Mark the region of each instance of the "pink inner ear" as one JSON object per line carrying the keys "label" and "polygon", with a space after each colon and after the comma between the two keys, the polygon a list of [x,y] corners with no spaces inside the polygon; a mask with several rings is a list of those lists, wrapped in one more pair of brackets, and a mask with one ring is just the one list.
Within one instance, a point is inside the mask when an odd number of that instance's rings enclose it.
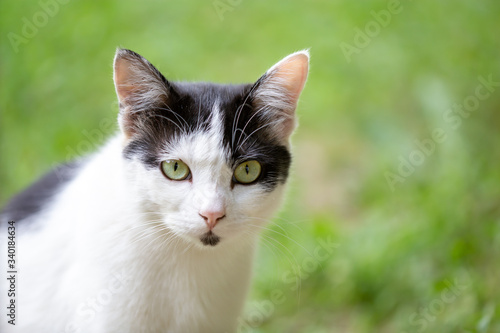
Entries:
{"label": "pink inner ear", "polygon": [[126,59],[120,58],[122,59],[116,59],[114,66],[114,80],[118,97],[120,101],[124,100],[132,94],[137,88],[133,83],[132,77],[134,74],[131,68],[132,64]]}
{"label": "pink inner ear", "polygon": [[296,126],[295,113],[297,102],[307,79],[309,63],[308,51],[301,51],[296,53],[289,55],[269,69],[263,77],[262,83],[255,92],[254,102],[257,109],[262,110],[262,115],[275,123],[273,132],[282,140],[287,140]]}
{"label": "pink inner ear", "polygon": [[297,53],[286,58],[276,65],[276,71],[273,75],[279,80],[284,88],[289,92],[290,96],[293,100],[293,104],[296,104],[300,94],[305,84],[308,73],[308,67],[309,57],[304,53]]}

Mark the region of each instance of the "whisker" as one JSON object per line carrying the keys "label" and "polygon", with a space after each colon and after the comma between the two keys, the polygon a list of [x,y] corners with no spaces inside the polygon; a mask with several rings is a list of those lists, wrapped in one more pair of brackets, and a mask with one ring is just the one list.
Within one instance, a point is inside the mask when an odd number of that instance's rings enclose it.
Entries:
{"label": "whisker", "polygon": [[181,126],[171,119],[164,116],[162,115],[154,114],[152,115],[148,115],[148,117],[157,117],[162,118],[169,121],[173,124],[185,135],[187,134],[186,130],[183,128]]}
{"label": "whisker", "polygon": [[179,114],[171,109],[171,108],[167,106],[166,108],[159,108],[159,110],[163,110],[168,111],[172,113],[173,113],[177,120],[181,120],[183,121],[185,126],[188,127],[189,127],[189,123]]}
{"label": "whisker", "polygon": [[[265,108],[259,108],[249,119],[246,123],[244,127],[241,130],[242,134],[244,133],[246,128],[254,117],[262,110]],[[241,140],[242,136],[241,134],[236,143],[237,146]]]}
{"label": "whisker", "polygon": [[292,238],[285,234],[281,233],[277,231],[264,226],[257,225],[251,224],[247,224],[247,225],[265,230],[272,232],[273,232],[284,237],[300,247],[302,249],[308,254],[311,256],[313,256],[305,247],[296,241]]}
{"label": "whisker", "polygon": [[[281,253],[283,257],[287,260],[294,274],[297,285],[298,290],[300,290],[301,286],[301,274],[300,269],[297,268],[300,267],[300,266],[297,260],[291,251],[285,246],[281,243],[275,239],[267,235],[263,234],[261,239],[266,239],[266,236],[268,242]],[[289,256],[276,245],[272,244],[271,240],[272,241],[276,242],[281,246],[287,251],[288,251]]]}
{"label": "whisker", "polygon": [[268,126],[273,125],[282,121],[283,120],[279,119],[268,123],[261,126],[255,130],[243,140],[243,142],[238,146],[236,150],[239,150],[248,139],[254,134],[258,131]]}
{"label": "whisker", "polygon": [[240,116],[242,111],[248,100],[253,93],[254,91],[257,87],[257,85],[253,85],[251,89],[246,96],[243,102],[237,109],[235,116],[234,120],[233,118],[232,133],[231,147],[233,150],[234,146],[235,134],[235,130],[238,126]]}

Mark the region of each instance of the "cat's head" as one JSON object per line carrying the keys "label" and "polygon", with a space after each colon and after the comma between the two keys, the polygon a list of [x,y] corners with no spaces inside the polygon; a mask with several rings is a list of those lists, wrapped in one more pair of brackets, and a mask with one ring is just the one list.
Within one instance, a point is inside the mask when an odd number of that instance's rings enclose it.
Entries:
{"label": "cat's head", "polygon": [[289,139],[296,125],[295,111],[298,99],[307,78],[309,57],[307,50],[290,55],[273,66],[253,84],[225,85],[206,83],[181,83],[167,81],[163,75],[143,57],[129,50],[119,49],[116,54],[114,65],[114,81],[120,105],[119,122],[124,139],[123,154],[130,182],[141,198],[143,211],[156,216],[155,223],[159,223],[177,236],[201,246],[208,245],[214,246],[221,242],[237,240],[257,234],[280,205],[291,162]]}

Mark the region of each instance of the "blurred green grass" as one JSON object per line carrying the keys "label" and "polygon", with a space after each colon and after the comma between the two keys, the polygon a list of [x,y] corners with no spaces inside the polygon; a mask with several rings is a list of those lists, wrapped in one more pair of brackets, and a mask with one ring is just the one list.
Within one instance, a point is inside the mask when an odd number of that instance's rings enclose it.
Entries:
{"label": "blurred green grass", "polygon": [[[0,78],[0,204],[59,162],[96,148],[103,140],[96,136],[89,147],[81,145],[96,128],[108,136],[114,132],[113,126],[102,126],[102,120],[115,124],[117,108],[111,76],[113,52],[117,46],[133,49],[148,58],[171,80],[231,82],[252,82],[278,59],[298,49],[311,48],[311,73],[299,106],[300,126],[294,138],[295,163],[287,204],[263,238],[256,267],[254,284],[241,331],[279,332],[500,332],[500,292],[498,288],[500,243],[499,92],[495,91],[455,129],[442,119],[445,111],[475,93],[479,76],[500,80],[499,2],[466,0],[439,2],[427,0],[402,2],[402,9],[348,62],[340,47],[341,43],[353,44],[357,29],[374,20],[371,11],[388,10],[387,0],[286,2],[244,1],[222,2],[231,8],[220,16],[215,7],[221,1],[163,2],[104,1],[98,2],[69,1],[61,6],[16,53],[7,35],[12,32],[21,36],[25,17],[30,22],[44,8],[39,1],[0,2]],[[396,183],[392,192],[384,173],[398,171],[400,155],[406,159],[418,148],[415,142],[431,138],[434,128],[443,128],[448,136],[403,182]],[[314,253],[327,240],[339,245],[320,259]],[[450,303],[442,300],[452,284],[465,285]]]}

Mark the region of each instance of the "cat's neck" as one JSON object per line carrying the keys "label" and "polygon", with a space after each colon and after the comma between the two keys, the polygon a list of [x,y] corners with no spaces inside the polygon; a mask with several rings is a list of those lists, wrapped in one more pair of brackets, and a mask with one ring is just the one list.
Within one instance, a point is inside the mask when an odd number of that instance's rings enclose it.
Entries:
{"label": "cat's neck", "polygon": [[[156,327],[174,332],[183,329],[193,332],[229,332],[236,331],[238,317],[242,312],[247,292],[250,286],[255,239],[248,239],[238,242],[223,242],[216,247],[202,248],[191,244],[168,233],[161,236],[152,234],[143,238],[131,237],[122,239],[123,244],[114,244],[115,248],[127,249],[125,253],[110,259],[105,271],[119,273],[124,281],[122,290],[115,296],[116,301],[103,313],[113,325],[115,330],[140,332],[143,327]],[[211,320],[200,322],[200,318],[207,318]],[[120,317],[112,318],[116,313],[120,313]],[[175,317],[164,315],[178,313]],[[135,290],[133,296],[127,291]],[[122,327],[116,327],[116,323],[121,323]],[[102,284],[100,288],[106,288],[106,284]]]}

